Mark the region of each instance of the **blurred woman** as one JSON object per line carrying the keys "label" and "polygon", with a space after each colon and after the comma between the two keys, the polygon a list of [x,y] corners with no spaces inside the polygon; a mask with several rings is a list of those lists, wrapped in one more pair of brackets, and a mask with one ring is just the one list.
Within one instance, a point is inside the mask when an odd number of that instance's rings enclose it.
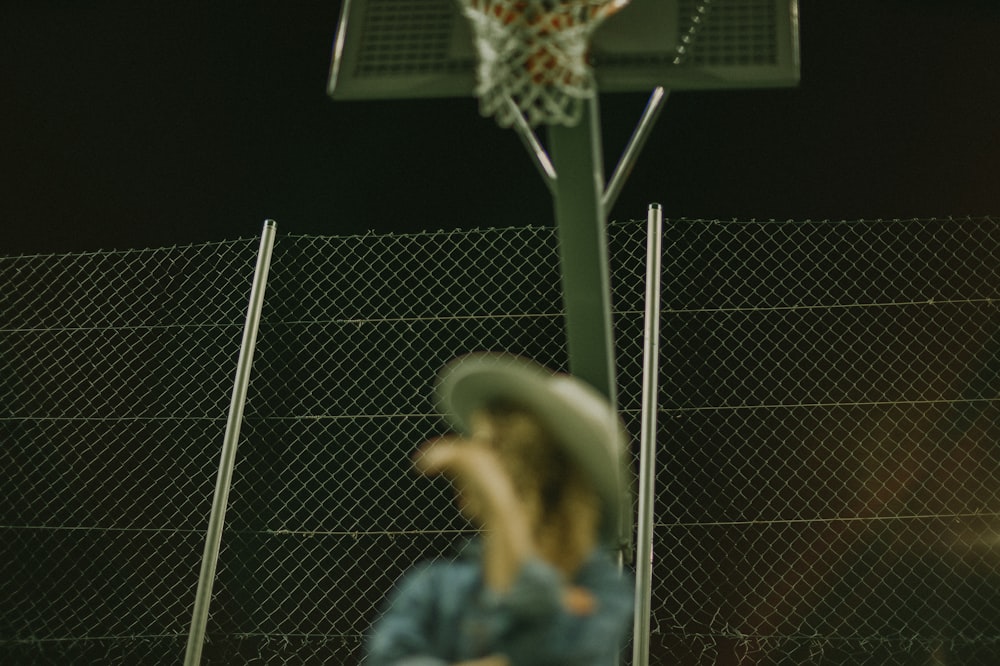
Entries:
{"label": "blurred woman", "polygon": [[481,528],[481,536],[454,561],[424,564],[405,575],[368,639],[367,666],[531,666],[538,665],[609,666],[614,663],[630,624],[632,609],[631,586],[610,558],[609,543],[617,534],[624,498],[623,431],[611,405],[589,386],[567,375],[554,374],[529,361],[505,355],[479,354],[458,359],[443,370],[437,386],[438,406],[460,434],[430,441],[420,448],[413,461],[418,472],[428,476],[444,475],[454,483],[461,511]]}

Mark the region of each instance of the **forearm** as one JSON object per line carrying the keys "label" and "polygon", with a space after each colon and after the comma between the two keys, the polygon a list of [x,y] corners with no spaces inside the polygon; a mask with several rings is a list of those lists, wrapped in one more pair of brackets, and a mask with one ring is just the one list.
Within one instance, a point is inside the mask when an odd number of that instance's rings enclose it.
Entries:
{"label": "forearm", "polygon": [[474,439],[444,438],[427,443],[418,453],[414,462],[417,470],[427,475],[443,473],[451,477],[462,498],[463,512],[483,528],[484,553],[483,557],[484,575],[487,586],[495,592],[503,593],[509,589],[519,570],[527,560],[535,556],[537,549],[532,536],[529,516],[523,504],[516,494],[510,480],[493,452]]}
{"label": "forearm", "polygon": [[491,500],[483,518],[484,533],[483,538],[484,546],[483,561],[485,582],[491,590],[501,593],[507,592],[521,569],[528,560],[536,555],[536,548],[531,534],[529,520],[522,505],[515,496],[506,478],[498,477],[494,488],[490,489]]}

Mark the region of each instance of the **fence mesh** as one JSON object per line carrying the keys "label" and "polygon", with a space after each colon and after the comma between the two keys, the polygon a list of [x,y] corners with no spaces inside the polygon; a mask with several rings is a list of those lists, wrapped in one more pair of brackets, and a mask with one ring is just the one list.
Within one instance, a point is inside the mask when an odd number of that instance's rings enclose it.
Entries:
{"label": "fence mesh", "polygon": [[[1000,222],[982,219],[839,222],[672,221],[665,224],[651,664],[974,664],[1000,661],[1000,324]],[[414,446],[446,427],[433,411],[428,390],[439,367],[459,352],[484,349],[516,351],[557,369],[567,369],[555,232],[547,227],[358,237],[277,237],[213,596],[203,663],[353,663],[360,659],[362,639],[397,577],[416,560],[449,555],[471,532],[452,506],[447,487],[413,477],[406,467]],[[5,545],[0,574],[0,661],[12,663],[179,663],[183,652],[257,244],[255,240],[152,251],[0,259],[0,353],[4,362],[2,465],[12,482],[0,525]],[[645,223],[611,224],[609,236],[621,409],[631,432],[639,433],[645,262]]]}
{"label": "fence mesh", "polygon": [[0,503],[0,599],[0,662],[7,664],[48,663],[178,663],[182,660],[229,400],[255,257],[255,243],[242,241],[173,249],[0,259],[0,411],[0,463],[5,479],[4,501]]}
{"label": "fence mesh", "polygon": [[1000,232],[995,220],[981,219],[840,223],[679,223],[671,225],[665,257],[662,415],[656,540],[660,559],[654,591],[658,635],[675,660],[696,663],[844,663],[857,664],[994,663],[999,657],[1000,586],[1000,367]]}

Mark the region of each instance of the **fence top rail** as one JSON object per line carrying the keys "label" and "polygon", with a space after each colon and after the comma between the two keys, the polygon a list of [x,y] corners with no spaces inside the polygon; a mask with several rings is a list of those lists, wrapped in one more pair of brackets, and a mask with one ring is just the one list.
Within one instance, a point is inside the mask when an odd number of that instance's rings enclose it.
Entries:
{"label": "fence top rail", "polygon": [[[991,214],[977,215],[904,218],[814,219],[770,218],[766,219],[748,218],[721,219],[677,217],[663,220],[668,224],[744,225],[857,225],[913,223],[997,223],[997,217]],[[283,234],[281,238],[292,240],[370,239],[374,237],[419,237],[441,235],[470,235],[486,233],[554,230],[554,226],[530,224],[505,227],[484,227],[428,230],[413,232],[369,232],[340,235],[304,234]],[[76,257],[106,256],[151,253],[217,245],[222,246],[254,241],[259,236],[248,236],[229,240],[196,242],[149,248],[106,249],[61,253],[0,254],[0,265],[4,262],[46,258],[55,256]],[[645,224],[645,220],[632,219],[609,221],[611,227]]]}

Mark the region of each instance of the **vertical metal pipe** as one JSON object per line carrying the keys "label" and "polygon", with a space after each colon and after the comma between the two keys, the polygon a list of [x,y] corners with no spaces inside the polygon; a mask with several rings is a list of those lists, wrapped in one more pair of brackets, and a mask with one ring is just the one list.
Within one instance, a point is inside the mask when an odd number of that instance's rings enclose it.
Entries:
{"label": "vertical metal pipe", "polygon": [[277,224],[272,220],[266,220],[263,228],[234,383],[226,430],[223,443],[212,507],[207,530],[204,551],[184,662],[185,666],[197,666],[200,661],[207,623],[208,614],[233,470],[252,364],[256,340]]}
{"label": "vertical metal pipe", "polygon": [[648,211],[644,344],[640,445],[635,604],[633,646],[633,666],[647,666],[649,662],[652,566],[653,556],[653,511],[658,394],[661,254],[662,248],[662,211],[659,204],[650,204]]}
{"label": "vertical metal pipe", "polygon": [[569,368],[572,374],[589,383],[617,407],[617,392],[606,218],[600,204],[604,183],[598,100],[596,94],[585,105],[580,124],[574,127],[551,125],[548,130],[550,152],[556,174],[554,204],[558,235]]}

